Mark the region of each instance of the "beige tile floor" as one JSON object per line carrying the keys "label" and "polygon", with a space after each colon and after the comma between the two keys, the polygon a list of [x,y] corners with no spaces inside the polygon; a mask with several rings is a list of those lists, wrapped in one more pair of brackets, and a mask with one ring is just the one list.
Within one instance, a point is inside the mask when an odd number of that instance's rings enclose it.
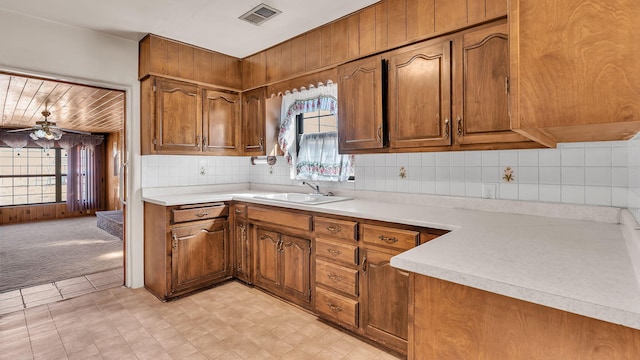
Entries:
{"label": "beige tile floor", "polygon": [[382,360],[398,358],[321,322],[312,315],[262,292],[236,282],[228,283],[172,302],[162,303],[144,289],[112,288],[45,305],[33,307],[3,315],[0,319],[0,359],[174,359],[317,359]]}
{"label": "beige tile floor", "polygon": [[111,270],[78,277],[61,281],[0,293],[0,315],[9,313],[20,310],[76,297],[100,290],[106,289],[123,285],[123,268],[115,270]]}

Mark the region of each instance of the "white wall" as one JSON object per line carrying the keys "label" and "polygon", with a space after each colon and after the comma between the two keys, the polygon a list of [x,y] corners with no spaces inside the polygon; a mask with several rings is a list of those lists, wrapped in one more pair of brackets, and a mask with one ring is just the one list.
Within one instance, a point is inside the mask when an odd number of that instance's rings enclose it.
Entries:
{"label": "white wall", "polygon": [[130,153],[129,189],[127,223],[127,267],[126,282],[128,286],[140,288],[143,284],[142,202],[140,196],[140,170],[139,84],[137,80],[138,50],[137,42],[123,39],[97,32],[38,19],[0,10],[0,70],[19,72],[92,85],[121,89],[126,91],[126,125],[128,149]]}

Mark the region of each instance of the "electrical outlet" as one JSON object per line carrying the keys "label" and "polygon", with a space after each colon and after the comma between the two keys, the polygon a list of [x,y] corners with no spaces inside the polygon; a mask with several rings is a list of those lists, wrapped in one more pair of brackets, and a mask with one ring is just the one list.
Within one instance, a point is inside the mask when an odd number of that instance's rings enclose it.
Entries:
{"label": "electrical outlet", "polygon": [[497,188],[496,184],[484,184],[483,182],[482,187],[482,198],[489,199],[495,199],[496,197],[496,188]]}

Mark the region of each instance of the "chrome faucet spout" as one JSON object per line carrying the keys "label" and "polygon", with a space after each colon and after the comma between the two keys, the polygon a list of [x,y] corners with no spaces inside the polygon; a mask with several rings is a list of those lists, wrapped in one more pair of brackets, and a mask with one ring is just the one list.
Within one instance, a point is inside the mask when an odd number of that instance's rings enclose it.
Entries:
{"label": "chrome faucet spout", "polygon": [[313,189],[315,194],[321,194],[320,191],[319,185],[317,184],[313,184],[305,181],[301,182],[305,185],[306,185]]}

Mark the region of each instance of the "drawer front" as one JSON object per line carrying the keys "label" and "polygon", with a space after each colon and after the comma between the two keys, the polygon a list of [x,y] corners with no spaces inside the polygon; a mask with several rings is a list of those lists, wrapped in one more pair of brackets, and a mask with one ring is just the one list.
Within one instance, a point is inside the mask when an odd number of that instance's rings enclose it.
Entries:
{"label": "drawer front", "polygon": [[272,208],[265,208],[250,206],[247,209],[247,215],[250,220],[256,220],[283,226],[307,231],[311,231],[311,215],[303,214],[292,212],[276,210]]}
{"label": "drawer front", "polygon": [[358,303],[357,301],[325,290],[320,288],[316,288],[316,310],[322,317],[330,319],[339,323],[345,324],[357,328],[358,326]]}
{"label": "drawer front", "polygon": [[316,258],[316,282],[349,295],[357,297],[358,295],[358,270],[336,265]]}
{"label": "drawer front", "polygon": [[388,227],[364,224],[362,226],[362,236],[363,242],[374,245],[401,250],[407,250],[415,247],[418,243],[420,237],[420,233],[416,231],[392,228]]}
{"label": "drawer front", "polygon": [[247,205],[245,204],[235,204],[233,207],[234,210],[233,211],[235,216],[241,218],[246,218],[247,216]]}
{"label": "drawer front", "polygon": [[321,238],[316,238],[316,257],[324,258],[347,265],[353,266],[354,265],[358,265],[358,245],[333,241]]}
{"label": "drawer front", "polygon": [[319,217],[314,217],[314,229],[317,236],[325,236],[349,240],[357,240],[357,222]]}
{"label": "drawer front", "polygon": [[187,222],[190,221],[201,220],[228,216],[228,207],[224,204],[215,205],[199,207],[181,208],[172,210],[173,223]]}

